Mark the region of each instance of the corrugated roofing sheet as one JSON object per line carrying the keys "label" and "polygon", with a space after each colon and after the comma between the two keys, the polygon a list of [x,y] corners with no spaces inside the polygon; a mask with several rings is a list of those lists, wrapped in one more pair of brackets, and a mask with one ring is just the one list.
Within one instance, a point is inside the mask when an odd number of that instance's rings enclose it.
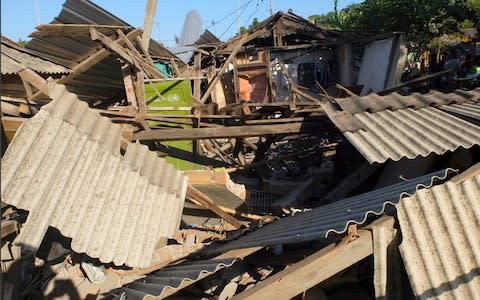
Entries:
{"label": "corrugated roofing sheet", "polygon": [[400,249],[415,296],[419,299],[480,299],[480,176],[477,172],[477,176],[473,176],[459,183],[449,182],[426,189],[418,191],[414,196],[405,198],[397,206],[397,213],[403,238]]}
{"label": "corrugated roofing sheet", "polygon": [[480,121],[480,102],[476,102],[478,103],[472,103],[456,104],[445,106],[439,107],[443,110],[458,116],[464,117],[478,121]]}
{"label": "corrugated roofing sheet", "polygon": [[134,267],[149,267],[157,241],[162,237],[173,237],[180,223],[186,191],[186,178],[145,146],[138,144],[129,144],[125,156],[120,156],[121,127],[90,109],[73,94],[66,91],[65,86],[53,85],[50,95],[54,100],[28,121],[24,123],[15,136],[2,159],[1,170],[1,195],[4,202],[29,211],[29,216],[15,242],[33,250],[38,248],[49,225],[58,228],[63,235],[72,238],[72,250],[100,259],[104,263],[112,262],[118,265],[124,264]]}
{"label": "corrugated roofing sheet", "polygon": [[[80,99],[91,102],[95,102],[101,100],[117,100],[122,99],[125,95],[121,66],[115,56],[111,55],[101,61],[66,84],[68,90],[78,95]],[[89,35],[77,36],[62,36],[56,35],[50,36],[43,34],[32,34],[32,39],[25,47],[40,56],[67,67],[72,68],[86,58],[94,53],[102,47],[100,43],[92,41]],[[131,27],[130,25],[91,2],[87,0],[66,0],[60,13],[53,21],[54,24],[89,24]],[[151,39],[150,44],[150,55],[176,59],[172,53],[155,41]],[[184,62],[179,62],[182,66]]]}
{"label": "corrugated roofing sheet", "polygon": [[29,54],[27,50],[21,51],[21,46],[14,47],[10,46],[2,36],[1,53],[1,75],[11,74],[15,74],[22,70],[24,66],[29,68],[36,72],[40,73],[49,74],[63,74],[71,72],[69,69],[57,64],[48,61],[30,54]]}
{"label": "corrugated roofing sheet", "polygon": [[304,213],[299,213],[291,217],[286,217],[242,237],[237,240],[228,243],[222,246],[216,246],[209,251],[217,253],[233,249],[301,242],[313,240],[327,237],[330,232],[343,233],[347,228],[350,223],[363,224],[370,214],[379,215],[383,214],[386,204],[396,204],[403,196],[414,194],[420,187],[428,187],[432,185],[434,181],[442,180],[446,178],[450,170],[443,170],[389,186],[356,196],[348,198],[329,204],[323,206]]}
{"label": "corrugated roofing sheet", "polygon": [[402,96],[394,93],[386,96],[381,96],[374,94],[362,97],[353,97],[341,99],[336,99],[336,106],[330,103],[323,103],[322,106],[330,119],[341,130],[345,136],[370,163],[376,162],[381,163],[389,159],[396,161],[405,157],[412,159],[418,156],[427,156],[432,153],[442,154],[448,151],[453,151],[460,147],[467,148],[480,144],[480,127],[466,119],[464,120],[452,114],[454,110],[458,114],[468,115],[472,118],[478,117],[477,111],[480,98],[480,88],[469,91],[458,90],[453,93],[445,94],[436,91],[426,94],[413,94],[409,96]]}
{"label": "corrugated roofing sheet", "polygon": [[223,269],[231,266],[235,263],[236,259],[211,259],[213,260],[191,261],[177,265],[164,268],[157,272],[148,275],[143,279],[137,281],[121,289],[121,293],[125,296],[127,300],[136,299],[163,299],[187,286]]}
{"label": "corrugated roofing sheet", "polygon": [[352,132],[344,132],[345,136],[370,163],[376,162],[381,163],[389,159],[397,161],[404,157],[412,159],[418,156],[427,156],[432,153],[442,154],[448,151],[453,151],[460,147],[467,149],[480,143],[480,127],[433,107],[429,107],[416,110],[410,108],[393,111],[388,110],[375,113],[366,112],[355,114],[354,118],[360,122],[367,130],[362,129]]}

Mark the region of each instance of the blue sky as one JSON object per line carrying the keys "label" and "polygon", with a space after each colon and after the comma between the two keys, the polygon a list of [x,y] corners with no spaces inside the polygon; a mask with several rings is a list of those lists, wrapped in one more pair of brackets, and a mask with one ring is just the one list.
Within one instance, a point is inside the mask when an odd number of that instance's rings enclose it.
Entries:
{"label": "blue sky", "polygon": [[[204,22],[204,29],[207,28],[217,36],[224,40],[231,38],[238,29],[235,13],[221,22],[217,22],[237,9],[237,0],[158,0],[158,7],[152,34],[153,38],[161,41],[168,46],[174,46],[174,39],[175,35],[179,36],[182,28],[185,16],[189,11],[194,9],[198,11]],[[59,13],[65,0],[1,0],[1,33],[6,36],[16,41],[20,39],[28,39],[28,35],[35,30],[38,17],[41,24],[50,23]],[[146,0],[93,0],[93,2],[135,27],[142,27],[145,9]],[[282,10],[286,12],[290,8],[297,14],[305,18],[311,15],[325,13],[333,10],[333,0],[298,0],[294,1],[282,0],[272,0],[274,11]],[[269,16],[269,0],[239,0],[241,9],[240,24],[248,26],[256,16],[260,21]],[[342,8],[359,0],[339,0],[339,8]],[[36,3],[38,3],[38,15],[36,11]]]}

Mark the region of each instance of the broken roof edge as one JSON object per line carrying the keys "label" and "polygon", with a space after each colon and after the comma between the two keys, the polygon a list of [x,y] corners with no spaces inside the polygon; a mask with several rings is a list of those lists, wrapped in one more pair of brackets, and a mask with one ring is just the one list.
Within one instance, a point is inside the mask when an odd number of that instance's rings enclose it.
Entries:
{"label": "broken roof edge", "polygon": [[381,215],[385,213],[386,203],[390,205],[400,202],[405,197],[415,194],[418,190],[425,189],[438,184],[450,177],[456,170],[449,168],[411,179],[407,181],[388,186],[355,196],[343,199],[302,213],[298,213],[293,216],[286,217],[241,236],[237,239],[224,242],[218,242],[203,250],[206,256],[229,250],[259,246],[267,246],[305,242],[327,238],[334,234],[344,234],[348,228],[348,224],[364,225],[370,215]]}
{"label": "broken roof edge", "polygon": [[[158,271],[148,275],[144,278],[127,285],[121,288],[122,294],[131,294],[140,297],[140,299],[162,299],[169,296],[202,279],[234,265],[240,259],[234,258],[229,259],[214,259],[202,261],[191,261],[176,265],[168,266]],[[168,274],[168,272],[183,272],[180,269],[191,266],[192,268],[201,267],[200,270],[192,270],[193,274],[185,275],[181,280],[178,285],[157,283],[155,281],[157,275],[163,278],[162,273]],[[170,276],[171,278],[175,278],[174,276]],[[151,282],[147,282],[151,278]],[[118,300],[122,298],[114,298]],[[204,264],[198,264],[204,262]]]}

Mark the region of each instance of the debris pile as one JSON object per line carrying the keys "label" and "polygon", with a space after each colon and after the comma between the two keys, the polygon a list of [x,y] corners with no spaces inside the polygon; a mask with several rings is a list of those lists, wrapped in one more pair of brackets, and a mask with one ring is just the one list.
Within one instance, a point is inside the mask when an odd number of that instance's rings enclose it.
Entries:
{"label": "debris pile", "polygon": [[223,43],[208,31],[190,30],[189,26],[198,26],[198,13],[189,13],[177,47],[169,49],[150,39],[148,28],[138,30],[89,1],[67,0],[54,23],[38,26],[25,48],[2,36],[1,61],[2,156],[1,179],[2,296],[6,299],[66,298],[159,299],[178,296],[187,299],[341,299],[480,298],[480,201],[480,89],[418,92],[406,91],[400,77],[407,50],[400,34],[359,33],[323,30],[293,13],[278,12],[245,33]]}

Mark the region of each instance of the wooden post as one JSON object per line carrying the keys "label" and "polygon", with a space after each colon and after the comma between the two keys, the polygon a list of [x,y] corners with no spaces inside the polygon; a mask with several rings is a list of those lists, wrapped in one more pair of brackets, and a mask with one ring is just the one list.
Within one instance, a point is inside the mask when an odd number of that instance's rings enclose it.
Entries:
{"label": "wooden post", "polygon": [[126,94],[127,100],[129,104],[133,106],[135,110],[138,110],[139,105],[138,107],[137,99],[135,95],[135,91],[133,83],[132,74],[131,70],[130,65],[124,65],[123,67],[122,65],[123,78]]}
{"label": "wooden post", "polygon": [[142,35],[142,47],[148,50],[149,48],[149,44],[151,36],[152,29],[154,17],[156,12],[158,1],[159,0],[147,0],[144,23],[144,31]]}
{"label": "wooden post", "polygon": [[264,30],[260,30],[250,34],[246,34],[241,38],[237,42],[235,46],[227,59],[224,63],[221,68],[216,74],[213,80],[210,82],[207,90],[200,100],[204,104],[206,100],[210,95],[210,94],[223,73],[224,73],[228,66],[233,60],[244,44],[266,33],[267,31],[265,28]]}
{"label": "wooden post", "polygon": [[[197,52],[194,57],[194,72],[193,76],[196,77],[200,77],[201,75],[201,53]],[[195,79],[194,82],[194,87],[193,96],[197,98],[200,98],[201,96],[201,89],[200,91],[201,85],[201,80],[199,79]]]}

